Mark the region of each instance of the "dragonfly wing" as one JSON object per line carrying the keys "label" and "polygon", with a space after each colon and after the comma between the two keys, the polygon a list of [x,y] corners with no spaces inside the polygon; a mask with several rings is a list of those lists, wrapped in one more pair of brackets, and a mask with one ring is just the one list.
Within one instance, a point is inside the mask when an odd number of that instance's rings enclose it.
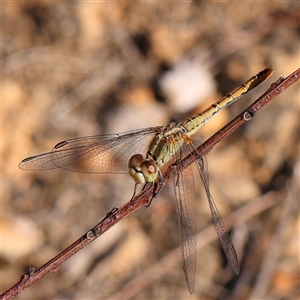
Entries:
{"label": "dragonfly wing", "polygon": [[56,145],[51,152],[46,153],[24,159],[18,166],[24,170],[44,170],[58,168],[66,169],[72,171],[92,173],[127,173],[127,165],[129,158],[133,155],[138,153],[145,154],[148,146],[154,135],[160,131],[163,127],[153,127],[144,129],[117,134],[101,135],[71,139],[61,142]]}
{"label": "dragonfly wing", "polygon": [[[176,178],[174,180],[174,186],[176,198],[176,204],[180,229],[182,245],[182,256],[183,268],[189,290],[191,294],[194,292],[195,286],[196,267],[197,261],[196,253],[197,247],[197,216],[195,196],[195,189],[192,168],[188,167]],[[180,159],[177,163],[180,163]]]}
{"label": "dragonfly wing", "polygon": [[214,227],[217,233],[223,249],[227,258],[229,263],[237,275],[239,273],[239,265],[237,256],[236,252],[229,235],[227,232],[221,217],[210,193],[209,188],[208,166],[206,158],[203,156],[197,159],[197,165],[199,172],[201,178],[205,189],[210,208],[212,216]]}

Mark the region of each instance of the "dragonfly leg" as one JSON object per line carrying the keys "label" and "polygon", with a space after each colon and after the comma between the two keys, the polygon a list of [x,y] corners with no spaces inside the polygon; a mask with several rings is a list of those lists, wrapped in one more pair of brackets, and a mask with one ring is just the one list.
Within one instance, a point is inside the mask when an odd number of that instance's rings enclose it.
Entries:
{"label": "dragonfly leg", "polygon": [[[134,187],[134,191],[132,196],[130,200],[130,202],[132,202],[134,197],[135,197],[137,189],[138,183],[135,183]],[[143,189],[145,187],[144,185]]]}
{"label": "dragonfly leg", "polygon": [[117,211],[118,211],[118,208],[117,207],[113,207],[111,210],[111,211],[108,212],[105,217],[101,222],[108,218],[109,217]]}
{"label": "dragonfly leg", "polygon": [[[155,192],[151,198],[150,198],[148,202],[145,206],[145,207],[149,207],[151,204],[154,197],[156,197],[156,196]],[[150,184],[154,185],[156,183],[153,182]],[[147,184],[148,183],[146,183],[143,189],[144,189]]]}
{"label": "dragonfly leg", "polygon": [[163,176],[161,171],[159,169],[158,171],[159,179],[159,183],[156,184],[155,192],[154,193],[153,198],[156,198],[161,189],[164,187],[165,181],[164,177]]}
{"label": "dragonfly leg", "polygon": [[152,182],[153,185],[155,185],[155,190],[153,195],[146,206],[144,207],[149,207],[151,205],[153,198],[156,198],[161,189],[164,187],[165,181],[163,176],[160,170],[158,169],[159,178],[159,182],[158,183]]}

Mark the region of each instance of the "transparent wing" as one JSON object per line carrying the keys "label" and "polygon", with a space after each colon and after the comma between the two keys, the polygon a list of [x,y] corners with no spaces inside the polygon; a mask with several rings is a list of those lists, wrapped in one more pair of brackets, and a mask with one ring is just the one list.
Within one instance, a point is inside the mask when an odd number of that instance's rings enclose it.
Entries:
{"label": "transparent wing", "polygon": [[209,186],[208,167],[206,158],[204,156],[197,158],[197,165],[199,172],[201,178],[205,189],[210,208],[212,216],[214,227],[217,233],[223,249],[229,263],[237,275],[239,273],[239,265],[237,256],[236,252],[229,235],[227,232],[221,217],[219,213],[212,197],[209,190]]}
{"label": "transparent wing", "polygon": [[[191,294],[194,292],[197,260],[196,252],[197,248],[197,216],[195,196],[195,189],[192,168],[188,167],[176,178],[174,180],[174,187],[176,198],[176,204],[177,210],[182,243],[182,258],[183,268],[189,290]],[[175,166],[179,164],[181,160],[177,160]]]}
{"label": "transparent wing", "polygon": [[45,170],[57,168],[63,168],[71,171],[93,173],[128,173],[127,163],[130,157],[134,154],[140,153],[144,155],[150,142],[154,135],[158,133],[162,130],[163,126],[146,128],[134,131],[130,131],[118,134],[100,135],[72,139],[61,142],[56,145],[51,152],[38,155],[27,158],[20,162],[19,168],[23,170]]}

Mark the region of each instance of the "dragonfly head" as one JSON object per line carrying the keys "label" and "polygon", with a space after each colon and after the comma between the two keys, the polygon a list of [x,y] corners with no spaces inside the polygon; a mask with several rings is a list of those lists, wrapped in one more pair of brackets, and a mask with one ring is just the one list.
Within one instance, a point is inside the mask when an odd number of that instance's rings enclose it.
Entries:
{"label": "dragonfly head", "polygon": [[152,158],[145,158],[140,154],[135,154],[130,158],[128,163],[129,175],[133,178],[136,183],[142,183],[151,182],[155,181],[158,176],[158,168]]}

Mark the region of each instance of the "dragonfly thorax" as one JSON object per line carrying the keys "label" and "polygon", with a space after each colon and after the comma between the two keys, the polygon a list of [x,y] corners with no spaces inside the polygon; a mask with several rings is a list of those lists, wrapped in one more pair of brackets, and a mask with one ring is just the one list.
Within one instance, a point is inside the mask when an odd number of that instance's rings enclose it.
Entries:
{"label": "dragonfly thorax", "polygon": [[179,152],[179,151],[182,146],[191,142],[190,138],[187,134],[185,128],[175,123],[171,123],[160,133],[155,136],[149,145],[148,150],[148,155],[153,158],[153,159],[158,166],[161,166],[171,161],[175,154]]}

